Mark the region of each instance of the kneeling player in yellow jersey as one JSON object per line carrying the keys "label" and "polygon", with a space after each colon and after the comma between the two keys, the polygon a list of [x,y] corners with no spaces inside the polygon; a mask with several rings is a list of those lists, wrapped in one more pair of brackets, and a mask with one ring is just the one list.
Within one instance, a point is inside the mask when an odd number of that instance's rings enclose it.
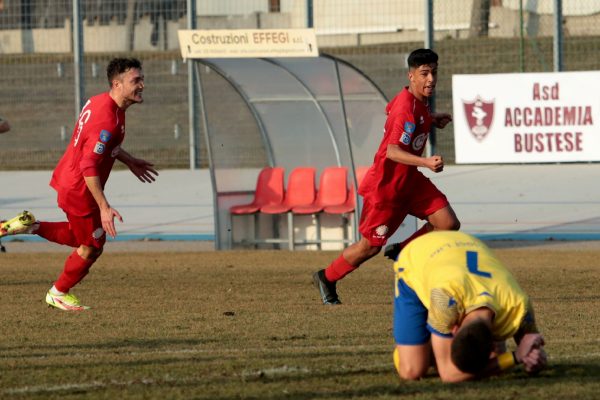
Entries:
{"label": "kneeling player in yellow jersey", "polygon": [[[422,379],[431,365],[435,365],[442,380],[448,382],[458,382],[493,375],[521,363],[529,373],[536,373],[547,365],[543,336],[538,333],[530,300],[510,273],[481,241],[465,233],[453,231],[434,231],[414,240],[404,248],[395,264],[394,336],[395,340],[394,363],[401,379]],[[518,346],[516,352],[506,352],[504,341],[512,337]]]}

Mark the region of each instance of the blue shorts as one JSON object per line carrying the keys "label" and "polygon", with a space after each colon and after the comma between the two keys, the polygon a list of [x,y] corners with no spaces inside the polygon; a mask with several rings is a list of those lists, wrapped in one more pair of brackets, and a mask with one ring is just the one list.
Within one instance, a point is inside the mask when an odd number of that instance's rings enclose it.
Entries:
{"label": "blue shorts", "polygon": [[431,334],[427,327],[428,311],[422,303],[413,289],[411,289],[401,278],[398,283],[399,296],[395,298],[394,303],[393,333],[396,344],[401,345],[419,345],[427,343],[430,339]]}

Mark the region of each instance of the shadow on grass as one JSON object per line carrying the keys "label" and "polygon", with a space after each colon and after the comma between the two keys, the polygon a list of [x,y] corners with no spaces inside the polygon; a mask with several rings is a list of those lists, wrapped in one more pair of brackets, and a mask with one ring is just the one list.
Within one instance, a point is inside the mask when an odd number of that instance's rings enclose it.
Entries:
{"label": "shadow on grass", "polygon": [[23,352],[22,357],[33,356],[37,357],[48,356],[56,356],[72,354],[73,350],[80,351],[88,351],[109,350],[115,352],[123,351],[128,352],[136,350],[152,350],[177,351],[177,347],[173,348],[170,346],[182,346],[189,347],[205,345],[219,342],[214,339],[133,339],[125,338],[122,340],[99,343],[69,344],[36,345],[36,344],[17,346],[0,346],[0,358],[13,357],[15,356],[5,353],[10,351],[17,352]]}
{"label": "shadow on grass", "polygon": [[[312,399],[334,399],[394,397],[401,396],[422,396],[433,399],[452,398],[461,392],[467,398],[476,398],[484,394],[488,396],[495,393],[496,399],[505,396],[512,398],[526,390],[535,398],[554,399],[558,393],[553,388],[569,391],[569,387],[583,387],[588,384],[599,385],[600,363],[594,364],[564,364],[554,365],[536,376],[529,376],[520,369],[502,376],[455,384],[447,384],[440,381],[438,377],[432,375],[419,381],[403,382],[394,378],[389,384],[377,384],[365,386],[358,384],[359,388],[350,388],[353,377],[379,376],[378,381],[385,375],[396,376],[387,369],[379,371],[363,370],[339,371],[317,375],[309,374],[294,376],[280,376],[258,375],[252,380],[245,379],[245,386],[260,385],[255,388],[261,395],[252,396],[252,388],[246,387],[247,392],[243,399],[277,399],[282,398],[299,400]],[[319,388],[326,381],[339,383],[340,391],[322,390],[296,391],[292,389],[284,396],[279,393],[266,393],[270,384],[282,384],[300,381],[304,383],[312,380],[316,381],[313,386]],[[205,397],[214,400],[231,399],[230,395],[221,397],[217,396]],[[594,397],[594,392],[590,390],[590,395]]]}

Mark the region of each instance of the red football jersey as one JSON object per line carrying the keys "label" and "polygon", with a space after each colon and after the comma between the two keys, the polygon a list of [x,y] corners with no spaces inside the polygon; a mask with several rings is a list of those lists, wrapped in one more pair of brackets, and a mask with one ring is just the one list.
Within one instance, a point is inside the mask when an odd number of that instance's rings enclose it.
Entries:
{"label": "red football jersey", "polygon": [[359,189],[359,193],[364,197],[368,197],[376,204],[391,206],[404,196],[409,195],[410,191],[419,189],[411,187],[411,178],[414,174],[419,173],[416,166],[405,165],[386,158],[387,146],[392,143],[398,145],[405,151],[420,156],[423,152],[432,124],[432,120],[428,106],[413,96],[406,87],[394,97],[386,107],[387,118],[382,141],[375,155],[373,164],[367,172]]}
{"label": "red football jersey", "polygon": [[125,112],[120,109],[107,92],[89,99],[83,108],[74,129],[71,141],[53,173],[50,185],[58,192],[58,204],[65,212],[78,216],[85,216],[99,208],[85,182],[83,177],[98,176],[103,188],[108,178],[125,135]]}

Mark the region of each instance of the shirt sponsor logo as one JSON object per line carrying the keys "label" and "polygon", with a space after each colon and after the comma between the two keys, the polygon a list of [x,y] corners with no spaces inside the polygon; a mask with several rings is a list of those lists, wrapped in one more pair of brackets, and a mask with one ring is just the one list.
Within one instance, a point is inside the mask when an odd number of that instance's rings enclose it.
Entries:
{"label": "shirt sponsor logo", "polygon": [[414,123],[407,121],[404,125],[404,131],[409,134],[411,134],[415,132],[416,126]]}
{"label": "shirt sponsor logo", "polygon": [[100,133],[100,137],[99,138],[100,142],[105,143],[106,143],[110,140],[111,136],[111,134],[110,132],[106,130],[102,130]]}
{"label": "shirt sponsor logo", "polygon": [[105,144],[101,143],[102,142],[97,142],[94,148],[93,152],[97,154],[103,154],[105,150]]}
{"label": "shirt sponsor logo", "polygon": [[422,149],[426,141],[428,133],[422,133],[416,137],[412,144],[413,149],[418,151]]}
{"label": "shirt sponsor logo", "polygon": [[402,143],[406,145],[410,144],[411,139],[411,135],[405,132],[402,135],[400,140],[401,142]]}

